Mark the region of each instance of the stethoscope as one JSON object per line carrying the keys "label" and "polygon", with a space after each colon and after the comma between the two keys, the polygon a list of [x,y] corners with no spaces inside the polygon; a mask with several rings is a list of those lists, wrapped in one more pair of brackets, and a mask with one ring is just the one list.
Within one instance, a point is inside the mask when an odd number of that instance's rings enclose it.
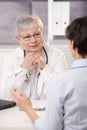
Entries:
{"label": "stethoscope", "polygon": [[[46,50],[43,46],[43,50],[45,54],[46,58],[46,64],[48,64],[48,55]],[[37,76],[38,79],[40,75],[40,71]]]}
{"label": "stethoscope", "polygon": [[[45,62],[46,64],[48,64],[48,55],[46,49],[43,47],[43,50],[46,58],[46,61]],[[38,74],[37,74],[37,81],[36,81],[36,91],[37,91],[38,81],[41,74],[39,70]],[[40,100],[44,89],[44,82],[42,87],[41,93],[39,94],[38,98]],[[24,58],[26,56],[26,51],[24,50]],[[26,75],[26,78],[28,78],[28,76]],[[38,94],[35,94],[38,95]],[[37,92],[36,93],[37,93]]]}

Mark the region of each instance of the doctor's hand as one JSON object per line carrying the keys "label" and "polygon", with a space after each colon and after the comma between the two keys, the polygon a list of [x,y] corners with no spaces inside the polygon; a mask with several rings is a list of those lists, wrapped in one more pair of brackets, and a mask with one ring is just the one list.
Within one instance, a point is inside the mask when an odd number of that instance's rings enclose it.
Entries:
{"label": "doctor's hand", "polygon": [[21,91],[18,93],[17,94],[16,89],[13,88],[12,90],[12,94],[13,98],[15,101],[18,107],[25,111],[26,113],[28,109],[31,108],[32,108],[32,104],[28,97],[27,96],[23,91]]}
{"label": "doctor's hand", "polygon": [[41,56],[39,57],[38,58],[34,60],[33,64],[37,64],[38,68],[42,70],[45,68],[46,64],[43,58]]}
{"label": "doctor's hand", "polygon": [[22,68],[29,69],[33,64],[34,66],[34,61],[38,59],[41,55],[41,52],[33,53],[28,52],[30,53],[26,54],[26,56],[25,56],[23,61],[21,65]]}

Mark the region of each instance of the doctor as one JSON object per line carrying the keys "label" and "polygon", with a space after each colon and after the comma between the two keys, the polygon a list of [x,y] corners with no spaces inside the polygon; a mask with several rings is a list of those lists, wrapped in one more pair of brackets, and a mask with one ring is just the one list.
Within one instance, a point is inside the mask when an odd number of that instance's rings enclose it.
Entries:
{"label": "doctor", "polygon": [[4,65],[3,73],[1,83],[0,94],[0,98],[10,100],[12,100],[11,89],[13,87],[14,87],[18,90],[17,91],[23,90],[30,98],[31,99],[41,100],[42,99],[46,99],[46,94],[48,86],[49,88],[49,83],[54,76],[59,75],[66,70],[67,66],[67,65],[64,53],[59,50],[52,47],[46,44],[44,40],[43,31],[43,24],[39,17],[35,16],[24,15],[19,17],[18,17],[15,24],[15,29],[16,39],[20,46],[12,53],[10,57],[8,57]]}

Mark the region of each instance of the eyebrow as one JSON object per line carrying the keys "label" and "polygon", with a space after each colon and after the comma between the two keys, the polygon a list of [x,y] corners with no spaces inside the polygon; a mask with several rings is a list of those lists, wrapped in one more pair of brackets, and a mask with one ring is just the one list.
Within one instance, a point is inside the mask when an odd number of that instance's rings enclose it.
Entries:
{"label": "eyebrow", "polygon": [[[39,31],[38,32],[34,32],[32,35],[27,33],[27,34],[22,37],[24,37],[31,36],[38,33],[42,33]],[[21,36],[22,36],[22,35],[21,34]]]}

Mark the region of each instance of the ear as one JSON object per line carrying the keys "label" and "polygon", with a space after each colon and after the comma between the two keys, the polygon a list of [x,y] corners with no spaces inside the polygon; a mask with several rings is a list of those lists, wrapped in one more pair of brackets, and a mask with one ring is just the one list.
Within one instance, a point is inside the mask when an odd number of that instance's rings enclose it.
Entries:
{"label": "ear", "polygon": [[73,57],[76,58],[77,56],[77,48],[74,47],[74,41],[72,41],[74,40],[70,41],[70,50]]}
{"label": "ear", "polygon": [[75,50],[74,43],[74,41],[72,39],[70,42],[70,48],[71,50]]}
{"label": "ear", "polygon": [[20,37],[19,36],[16,36],[16,39],[19,43]]}
{"label": "ear", "polygon": [[16,36],[16,40],[19,41],[20,39],[20,37],[18,36]]}

